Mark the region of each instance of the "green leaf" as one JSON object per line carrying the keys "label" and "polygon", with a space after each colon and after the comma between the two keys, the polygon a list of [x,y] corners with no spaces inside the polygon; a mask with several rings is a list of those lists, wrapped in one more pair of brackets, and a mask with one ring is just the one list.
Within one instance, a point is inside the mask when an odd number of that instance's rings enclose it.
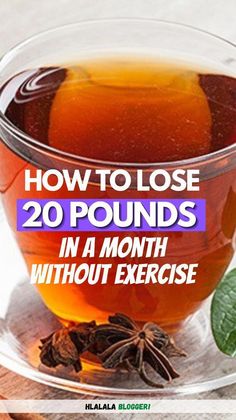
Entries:
{"label": "green leaf", "polygon": [[218,286],[213,297],[211,308],[211,323],[213,335],[217,345],[220,350],[224,353],[233,357],[236,357],[236,269],[234,269],[225,276]]}

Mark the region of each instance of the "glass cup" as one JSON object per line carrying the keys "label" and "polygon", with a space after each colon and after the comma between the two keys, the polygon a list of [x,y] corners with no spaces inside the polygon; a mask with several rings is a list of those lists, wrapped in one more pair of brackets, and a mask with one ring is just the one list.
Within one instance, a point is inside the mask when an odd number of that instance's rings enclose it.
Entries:
{"label": "glass cup", "polygon": [[[21,232],[16,230],[16,199],[66,199],[90,198],[101,199],[127,198],[143,199],[143,193],[135,191],[133,182],[127,192],[116,192],[109,187],[105,193],[100,191],[95,169],[126,169],[134,180],[136,169],[143,169],[146,179],[154,169],[164,169],[171,172],[177,169],[200,169],[200,192],[159,192],[151,191],[144,194],[148,199],[171,198],[194,199],[201,198],[206,200],[206,232],[148,232],[145,236],[169,236],[168,254],[162,259],[162,263],[177,264],[199,264],[195,285],[162,285],[158,284],[140,285],[113,285],[111,280],[107,285],[69,284],[37,285],[40,294],[49,309],[61,319],[67,321],[89,321],[94,318],[99,322],[105,322],[109,314],[116,312],[122,312],[141,322],[152,320],[169,329],[179,325],[198,309],[202,303],[214,290],[228,266],[234,254],[236,218],[236,148],[235,144],[209,154],[180,161],[156,163],[141,163],[107,162],[66,153],[39,142],[17,128],[1,112],[0,119],[0,189],[4,206],[8,220],[30,272],[32,263],[44,263],[61,264],[62,260],[58,256],[62,238],[66,236],[66,232]],[[206,33],[183,25],[152,20],[132,19],[112,19],[84,22],[62,27],[48,31],[33,37],[19,45],[5,55],[0,64],[1,84],[25,69],[63,65],[64,63],[108,55],[132,54],[137,57],[148,56],[160,59],[180,60],[206,66],[211,70],[225,75],[236,76],[236,60],[235,47],[230,43]],[[92,169],[92,178],[86,192],[68,192],[65,187],[56,192],[41,191],[33,193],[25,191],[24,184],[25,169],[30,169],[32,174],[39,168],[45,170],[55,168],[59,170],[68,169],[71,175],[76,168],[83,172],[87,169]],[[81,247],[88,236],[95,236],[98,244],[102,243],[104,237],[117,236],[121,239],[128,236],[144,236],[143,232],[78,232],[68,232],[68,236],[81,236]],[[112,281],[118,263],[154,263],[158,261],[154,258],[125,258],[99,259],[97,254],[91,263],[113,264],[109,276]],[[66,260],[67,263],[81,263],[85,260],[71,258]],[[109,138],[104,140],[104,147],[109,147]]]}

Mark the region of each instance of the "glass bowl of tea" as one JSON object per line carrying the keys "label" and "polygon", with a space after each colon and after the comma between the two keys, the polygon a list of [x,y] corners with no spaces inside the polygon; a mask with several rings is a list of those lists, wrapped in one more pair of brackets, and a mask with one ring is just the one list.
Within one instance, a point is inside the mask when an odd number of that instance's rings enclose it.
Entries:
{"label": "glass bowl of tea", "polygon": [[[125,314],[140,326],[148,322],[154,322],[168,332],[180,332],[193,322],[193,316],[214,290],[233,258],[235,246],[236,208],[236,62],[235,47],[222,39],[183,25],[152,20],[132,19],[108,19],[75,24],[51,30],[35,36],[20,44],[5,55],[1,61],[0,126],[1,135],[0,150],[0,190],[7,218],[32,279],[32,266],[44,267],[46,271],[38,273],[37,289],[46,306],[65,325],[93,321],[102,325],[115,313]],[[17,199],[32,200],[130,200],[205,200],[206,212],[206,227],[200,231],[131,230],[123,229],[112,231],[102,229],[90,232],[76,228],[68,232],[59,229],[17,230]],[[178,275],[173,271],[180,265],[196,265],[195,281],[190,284],[158,281],[158,275],[147,283],[145,270],[139,285],[131,281],[115,284],[117,267],[122,264],[134,267],[156,265],[166,279]],[[195,191],[167,189],[163,191],[150,188],[144,191],[137,190],[137,171],[147,180],[157,170],[171,175],[177,170],[186,172],[193,170],[199,173],[199,189]],[[42,184],[40,188],[32,181],[31,188],[26,188],[26,170],[34,180],[40,169],[42,173],[52,170],[51,184],[55,183],[55,171],[67,173],[67,178],[72,179],[75,171],[82,176],[89,170],[90,177],[85,190],[74,183],[74,188],[69,189],[65,183],[57,190],[49,190]],[[99,170],[111,174],[118,169],[130,174],[131,183],[126,190],[115,190],[109,183],[102,189],[98,179]],[[111,249],[102,255],[101,250],[106,239],[118,247],[127,238],[138,245],[136,251],[114,253]],[[86,263],[92,271],[91,277],[98,279],[92,285],[87,281],[75,282],[69,272]],[[59,254],[65,237],[77,244],[76,253]],[[167,237],[168,244],[163,254],[153,252],[154,243],[163,244]],[[95,238],[95,245],[92,253],[83,254],[88,238]],[[104,265],[109,265],[105,283],[101,281],[102,269]],[[148,243],[153,245],[151,252],[147,252]]]}

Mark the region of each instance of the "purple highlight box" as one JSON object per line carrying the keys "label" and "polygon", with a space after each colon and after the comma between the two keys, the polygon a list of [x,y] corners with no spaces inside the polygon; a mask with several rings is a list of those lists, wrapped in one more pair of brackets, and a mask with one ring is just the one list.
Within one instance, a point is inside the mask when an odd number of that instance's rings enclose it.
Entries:
{"label": "purple highlight box", "polygon": [[[129,231],[193,231],[197,232],[206,230],[206,206],[205,199],[162,199],[158,200],[150,199],[145,199],[141,200],[137,199],[108,199],[104,200],[88,199],[59,199],[55,200],[39,199],[17,199],[17,231],[64,231],[68,232],[75,231],[86,231],[91,232],[106,231],[110,232]],[[151,227],[144,218],[140,227],[135,226],[133,222],[127,227],[120,227],[115,224],[113,220],[105,227],[97,227],[92,224],[87,215],[78,219],[77,226],[71,227],[71,203],[81,203],[90,207],[93,203],[107,203],[112,209],[114,203],[119,203],[121,220],[125,220],[127,213],[127,203],[133,203],[138,202],[142,204],[145,209],[150,212],[150,203],[167,202],[174,206],[178,210],[179,217],[173,225],[166,227]],[[54,203],[61,208],[60,212],[63,216],[59,225],[55,227],[48,226],[43,217],[43,210],[47,203]],[[180,219],[185,222],[189,218],[180,213],[180,208],[181,204],[187,201],[193,203],[194,207],[187,210],[192,213],[196,218],[196,222],[193,226],[185,227],[178,224]],[[105,209],[101,208],[96,210],[96,220],[100,221],[104,220],[106,213]],[[35,221],[41,226],[24,226],[25,222],[34,215]],[[52,223],[56,218],[56,211],[53,206],[48,215]],[[33,206],[24,211],[24,206],[32,200],[37,208],[37,217]],[[165,214],[165,219],[169,219],[171,212],[167,208]],[[39,205],[42,210],[39,214]]]}

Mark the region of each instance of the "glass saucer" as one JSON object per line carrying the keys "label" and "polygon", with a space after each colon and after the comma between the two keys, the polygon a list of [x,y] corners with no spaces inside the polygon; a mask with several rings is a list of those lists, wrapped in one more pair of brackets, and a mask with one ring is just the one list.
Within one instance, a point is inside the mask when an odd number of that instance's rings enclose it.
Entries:
{"label": "glass saucer", "polygon": [[175,336],[176,344],[188,353],[188,358],[173,358],[173,365],[180,374],[180,378],[174,380],[163,389],[150,388],[140,380],[137,374],[123,371],[116,372],[104,370],[94,363],[83,361],[83,371],[79,374],[74,373],[72,369],[59,368],[55,369],[48,369],[39,364],[39,339],[46,336],[59,326],[59,322],[51,312],[46,308],[34,287],[30,285],[25,266],[12,235],[3,215],[0,215],[0,263],[1,271],[0,294],[1,298],[0,313],[0,364],[17,373],[38,382],[73,392],[112,397],[159,397],[190,394],[213,390],[236,382],[236,360],[226,356],[217,349],[211,334],[209,319],[209,303],[205,304],[199,312],[187,320],[182,330]]}

